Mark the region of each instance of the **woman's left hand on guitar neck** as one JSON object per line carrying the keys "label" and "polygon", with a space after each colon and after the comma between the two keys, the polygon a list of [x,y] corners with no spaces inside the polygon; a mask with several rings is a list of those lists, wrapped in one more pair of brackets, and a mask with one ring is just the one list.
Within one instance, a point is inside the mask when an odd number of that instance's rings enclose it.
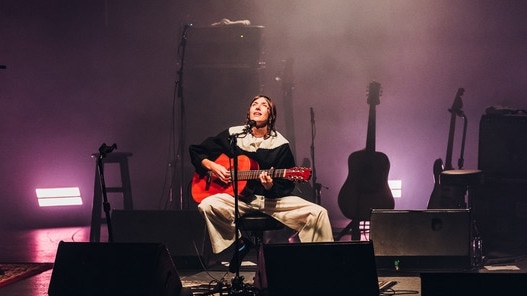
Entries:
{"label": "woman's left hand on guitar neck", "polygon": [[[267,171],[263,171],[259,176],[259,178],[263,187],[267,190],[269,191],[272,188],[273,184],[273,180],[269,175]],[[272,167],[271,170],[273,169]]]}

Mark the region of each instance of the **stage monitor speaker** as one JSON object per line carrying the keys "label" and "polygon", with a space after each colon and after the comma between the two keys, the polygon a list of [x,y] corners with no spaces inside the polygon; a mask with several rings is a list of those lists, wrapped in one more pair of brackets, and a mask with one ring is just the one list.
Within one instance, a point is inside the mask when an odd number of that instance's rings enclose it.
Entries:
{"label": "stage monitor speaker", "polygon": [[73,295],[86,296],[98,295],[105,296],[125,295],[130,296],[168,296],[181,295],[184,290],[177,271],[166,247],[162,244],[116,243],[63,242],[59,243],[48,291],[49,296],[69,296]]}
{"label": "stage monitor speaker", "polygon": [[471,244],[472,230],[470,209],[411,210],[391,210],[375,209],[371,211],[370,230],[370,240],[373,241],[377,263],[379,268],[400,269],[443,268],[470,268],[472,263],[471,256]]}
{"label": "stage monitor speaker", "polygon": [[270,296],[313,296],[323,295],[378,296],[379,290],[377,272],[373,247],[372,243],[368,241],[355,241],[353,242],[316,243],[301,243],[263,244],[263,250],[268,292]]}
{"label": "stage monitor speaker", "polygon": [[211,252],[210,241],[208,238],[204,219],[197,210],[168,211],[156,210],[113,210],[111,215],[115,242],[132,243],[162,243],[166,245],[178,269],[203,269],[203,263],[206,267]]}
{"label": "stage monitor speaker", "polygon": [[421,281],[421,296],[445,296],[488,295],[516,295],[521,294],[524,289],[527,278],[527,273],[501,272],[490,272],[470,273],[455,272],[457,273],[423,273],[420,275]]}

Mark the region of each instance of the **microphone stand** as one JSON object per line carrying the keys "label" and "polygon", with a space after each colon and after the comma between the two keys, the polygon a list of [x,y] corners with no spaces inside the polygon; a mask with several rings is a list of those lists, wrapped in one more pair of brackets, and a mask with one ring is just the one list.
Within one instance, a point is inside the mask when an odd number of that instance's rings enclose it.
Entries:
{"label": "microphone stand", "polygon": [[[8,67],[5,65],[0,65],[0,69],[5,69]],[[0,270],[0,275],[4,275],[5,273],[5,271],[1,269]]]}
{"label": "microphone stand", "polygon": [[317,180],[316,168],[315,161],[315,150],[314,141],[316,132],[316,128],[313,109],[311,106],[310,110],[311,120],[311,128],[312,132],[311,141],[311,147],[312,171],[313,189],[314,191],[315,203],[320,205],[321,203],[321,194],[322,184],[316,182]]}
{"label": "microphone stand", "polygon": [[[171,133],[172,141],[171,146],[173,150],[172,160],[170,164],[172,168],[171,177],[171,184],[169,190],[169,199],[166,208],[170,208],[174,200],[174,193],[176,189],[174,188],[176,175],[175,171],[177,166],[176,163],[179,160],[180,167],[179,188],[177,189],[179,195],[179,209],[183,209],[183,195],[184,157],[182,152],[185,145],[184,140],[185,139],[184,128],[185,117],[183,91],[183,73],[186,50],[186,45],[188,37],[188,32],[192,26],[192,24],[186,24],[183,30],[180,45],[181,54],[180,67],[177,72],[178,76],[178,80],[176,82],[176,93],[180,103],[180,121],[179,132],[180,134],[179,145],[176,153],[175,149],[176,145],[175,143],[174,132]],[[175,114],[173,113],[172,116],[172,126],[175,127]],[[175,107],[173,107],[173,112]]]}
{"label": "microphone stand", "polygon": [[103,160],[106,156],[106,154],[110,153],[117,148],[115,143],[111,146],[107,146],[104,142],[100,147],[97,162],[97,166],[100,180],[101,184],[101,188],[103,196],[103,207],[105,214],[106,219],[109,238],[108,239],[109,242],[113,242],[113,232],[110,215],[110,211],[111,207],[108,201],[105,181],[104,177]]}
{"label": "microphone stand", "polygon": [[231,168],[231,172],[234,195],[235,205],[235,213],[234,217],[235,221],[235,253],[234,255],[236,259],[236,270],[235,277],[231,280],[232,285],[230,290],[229,295],[255,295],[248,292],[246,287],[243,283],[244,277],[240,276],[239,247],[239,240],[240,240],[238,223],[239,219],[239,210],[238,203],[239,205],[238,186],[238,156],[236,152],[236,145],[238,137],[246,137],[250,130],[251,125],[247,125],[249,126],[242,131],[244,132],[232,134],[229,138],[229,141],[231,150],[233,157],[233,165]]}

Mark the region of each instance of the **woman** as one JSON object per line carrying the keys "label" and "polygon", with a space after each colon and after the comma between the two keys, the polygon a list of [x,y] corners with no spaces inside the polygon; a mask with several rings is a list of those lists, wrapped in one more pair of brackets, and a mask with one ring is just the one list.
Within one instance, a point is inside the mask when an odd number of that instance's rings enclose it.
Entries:
{"label": "woman", "polygon": [[[190,145],[191,160],[198,174],[202,176],[209,175],[226,184],[231,184],[233,179],[228,163],[219,163],[219,159],[231,158],[235,155],[246,156],[257,163],[261,172],[255,179],[249,180],[244,188],[240,188],[238,208],[240,216],[250,211],[260,211],[273,217],[288,227],[298,232],[298,237],[301,242],[333,242],[332,230],[328,214],[326,209],[302,198],[291,194],[295,186],[294,182],[286,178],[273,178],[269,171],[276,169],[289,169],[295,166],[294,158],[288,142],[275,128],[276,114],[276,107],[269,97],[262,95],[257,95],[251,101],[247,115],[247,124],[243,126],[237,126],[231,127],[215,136],[208,138],[199,145]],[[234,243],[237,236],[235,232],[235,200],[231,194],[224,192],[219,192],[205,197],[199,202],[198,209],[204,217],[210,237],[213,253],[220,253]],[[234,272],[250,249],[250,240],[242,238],[237,244],[240,250],[238,263],[234,257],[229,267],[230,272]],[[231,143],[235,139],[235,146]]]}

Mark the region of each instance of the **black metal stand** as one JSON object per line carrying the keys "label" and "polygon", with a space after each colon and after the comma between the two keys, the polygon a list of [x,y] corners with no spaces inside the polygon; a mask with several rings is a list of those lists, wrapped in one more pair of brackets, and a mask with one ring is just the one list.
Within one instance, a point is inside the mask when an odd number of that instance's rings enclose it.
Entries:
{"label": "black metal stand", "polygon": [[464,112],[462,112],[461,117],[463,118],[464,122],[462,139],[462,143],[460,152],[460,156],[458,160],[458,167],[460,170],[463,169],[464,163],[464,153],[466,136],[467,126],[467,118]]}
{"label": "black metal stand", "polygon": [[[457,115],[463,118],[464,122],[460,156],[458,160],[458,170],[448,170],[442,173],[442,184],[457,188],[457,192],[459,192],[460,208],[466,207],[472,212],[472,197],[473,187],[483,183],[483,179],[482,172],[478,170],[464,170],[464,152],[468,119],[463,111],[459,110]],[[482,248],[483,242],[479,230],[478,224],[476,219],[472,219],[471,224],[472,231],[471,236],[471,261],[473,267],[478,267],[483,263]]]}
{"label": "black metal stand", "polygon": [[[0,65],[0,69],[5,69],[8,67],[5,65]],[[5,273],[1,268],[0,270],[0,275],[6,274]]]}
{"label": "black metal stand", "polygon": [[239,233],[239,210],[238,206],[239,202],[238,181],[238,156],[236,150],[237,137],[245,137],[249,132],[249,128],[246,128],[243,132],[236,134],[231,135],[229,139],[231,150],[233,157],[233,165],[231,169],[231,174],[234,194],[235,206],[235,213],[234,217],[235,221],[235,248],[234,255],[237,266],[235,276],[231,282],[232,285],[229,290],[229,295],[250,296],[255,295],[250,286],[244,283],[244,277],[240,275],[240,262],[239,249],[240,247],[239,242],[240,238]]}
{"label": "black metal stand", "polygon": [[[183,186],[184,167],[183,166],[184,162],[185,132],[184,134],[185,113],[183,91],[183,80],[185,56],[186,52],[186,45],[189,31],[193,24],[186,24],[183,30],[179,49],[180,51],[180,67],[177,72],[178,76],[178,80],[176,82],[176,89],[174,93],[175,94],[173,102],[172,126],[174,130],[171,134],[172,139],[170,145],[172,150],[170,153],[172,158],[169,164],[170,172],[171,172],[170,185],[167,202],[165,206],[166,209],[173,208],[174,198],[177,191],[178,199],[177,209],[184,209]],[[176,103],[176,96],[179,100],[180,106],[179,144],[176,150],[175,136],[175,123],[176,115],[174,111]],[[176,170],[178,162],[180,170],[178,183],[176,181]],[[176,189],[176,182],[178,186]]]}
{"label": "black metal stand", "polygon": [[312,132],[311,141],[311,152],[312,174],[312,180],[313,184],[314,196],[315,203],[320,205],[321,203],[321,189],[324,188],[328,189],[328,187],[321,185],[323,184],[317,183],[316,165],[315,162],[315,150],[314,141],[316,133],[316,129],[314,113],[312,106],[310,109],[311,121],[311,128]]}
{"label": "black metal stand", "polygon": [[104,176],[104,171],[103,160],[106,156],[106,154],[110,153],[117,148],[115,143],[111,146],[107,146],[104,142],[99,149],[99,153],[97,162],[97,166],[100,178],[102,195],[103,195],[103,207],[107,224],[108,234],[109,236],[108,241],[113,243],[113,231],[111,221],[111,217],[110,213],[111,207],[108,201],[105,181]]}

